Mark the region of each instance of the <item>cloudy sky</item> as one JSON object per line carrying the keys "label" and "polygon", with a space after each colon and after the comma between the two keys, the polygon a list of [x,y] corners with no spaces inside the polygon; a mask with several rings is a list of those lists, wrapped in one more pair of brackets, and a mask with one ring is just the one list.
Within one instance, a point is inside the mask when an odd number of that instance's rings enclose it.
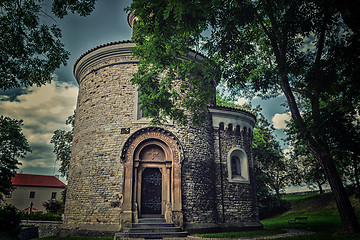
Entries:
{"label": "cloudy sky", "polygon": [[[130,29],[127,23],[127,15],[123,9],[130,4],[130,0],[121,1],[115,0],[106,0],[104,1],[97,1],[94,12],[89,16],[85,18],[74,15],[67,16],[63,19],[56,19],[57,23],[62,30],[62,40],[66,48],[71,54],[68,64],[55,72],[53,83],[40,87],[31,87],[27,89],[17,89],[4,92],[0,92],[0,114],[8,116],[12,118],[24,120],[23,131],[32,149],[32,153],[28,153],[25,159],[21,160],[22,164],[18,172],[33,174],[58,175],[58,165],[60,164],[55,162],[55,156],[52,151],[53,147],[50,141],[54,131],[57,129],[69,129],[70,127],[64,124],[67,117],[72,114],[76,106],[78,87],[72,72],[74,64],[78,57],[88,50],[100,45],[110,42],[130,39]],[[285,125],[284,120],[289,119],[289,115],[285,112],[286,109],[280,106],[284,101],[284,97],[279,97],[274,99],[263,101],[259,99],[253,99],[251,103],[255,106],[260,104],[263,110],[263,114],[273,123],[276,129],[276,133],[279,139],[284,138],[283,129]],[[244,103],[244,99],[239,99],[239,103]],[[283,144],[285,150],[287,146]]]}

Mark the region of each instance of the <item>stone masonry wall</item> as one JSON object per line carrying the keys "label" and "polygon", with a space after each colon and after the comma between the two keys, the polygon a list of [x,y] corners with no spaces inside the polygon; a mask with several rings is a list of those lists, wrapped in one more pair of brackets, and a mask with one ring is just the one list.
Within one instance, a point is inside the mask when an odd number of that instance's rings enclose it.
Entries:
{"label": "stone masonry wall", "polygon": [[[136,64],[122,64],[103,68],[86,76],[80,83],[74,132],[72,155],[69,174],[69,189],[67,195],[67,200],[64,223],[72,225],[81,224],[104,225],[111,225],[119,227],[119,217],[122,198],[123,167],[120,162],[121,148],[130,133],[122,131],[122,129],[131,127],[134,107],[135,86],[129,83],[132,76],[137,70]],[[113,62],[135,60],[132,58],[118,59],[113,59]],[[99,66],[113,63],[109,61],[99,64]]]}
{"label": "stone masonry wall", "polygon": [[[247,131],[243,131],[239,134],[234,131],[229,131],[229,129],[218,129],[214,131],[215,154],[216,170],[217,175],[216,179],[217,199],[217,209],[219,218],[219,222],[228,223],[251,222],[255,223],[259,222],[258,215],[256,197],[254,186],[255,186],[254,179],[251,145],[251,139],[252,135]],[[250,183],[229,182],[228,165],[227,159],[229,151],[235,147],[239,147],[245,150],[248,159],[248,163]]]}
{"label": "stone masonry wall", "polygon": [[216,221],[215,182],[214,173],[215,175],[214,154],[214,150],[212,135],[212,126],[210,126],[210,122],[206,122],[202,127],[192,127],[184,128],[176,132],[183,145],[184,151],[184,160],[182,166],[182,202],[183,206],[184,222],[189,223],[213,223]]}
{"label": "stone masonry wall", "polygon": [[[136,59],[131,57],[118,57],[105,61],[98,61],[96,65],[89,67],[84,73],[80,82],[74,133],[72,156],[69,174],[69,184],[63,229],[89,229],[103,231],[118,231],[120,226],[120,217],[123,193],[124,173],[124,167],[120,159],[122,147],[130,135],[142,128],[150,126],[149,123],[139,123],[134,120],[136,88],[130,81],[137,68],[135,63]],[[182,169],[182,198],[184,221],[189,222],[214,222],[216,212],[214,172],[212,128],[209,122],[200,127],[180,127],[171,125],[161,126],[175,134],[183,145],[184,153],[184,159]],[[125,64],[113,64],[122,62]]]}

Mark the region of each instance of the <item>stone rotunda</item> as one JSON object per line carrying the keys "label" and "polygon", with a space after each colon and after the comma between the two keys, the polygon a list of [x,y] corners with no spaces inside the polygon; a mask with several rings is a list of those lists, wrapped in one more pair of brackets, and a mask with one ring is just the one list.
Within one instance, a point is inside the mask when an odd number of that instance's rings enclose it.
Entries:
{"label": "stone rotunda", "polygon": [[[254,229],[263,227],[259,221],[255,187],[251,143],[255,116],[248,112],[230,108],[217,106],[214,101],[208,108],[208,121],[201,126],[178,126],[172,123],[155,127],[151,126],[149,120],[143,117],[138,104],[138,94],[136,86],[131,83],[131,78],[137,71],[138,60],[130,53],[135,44],[130,41],[121,41],[98,46],[83,54],[74,65],[74,74],[79,86],[74,133],[64,220],[61,230],[61,235],[108,234],[120,231],[140,221],[142,217],[148,214],[161,216],[165,221],[190,232]],[[184,60],[189,61],[197,61],[204,57],[192,51]],[[134,19],[130,15],[128,24],[133,27]]]}

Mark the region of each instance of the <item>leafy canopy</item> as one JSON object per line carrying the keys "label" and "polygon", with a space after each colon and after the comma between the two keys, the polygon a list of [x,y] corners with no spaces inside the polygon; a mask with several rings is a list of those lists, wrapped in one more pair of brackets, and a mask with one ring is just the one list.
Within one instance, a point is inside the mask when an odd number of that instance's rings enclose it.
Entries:
{"label": "leafy canopy", "polygon": [[[56,25],[55,19],[48,15],[44,9],[46,1],[40,0],[2,0],[0,4],[0,90],[30,86],[35,85],[40,86],[52,80],[52,73],[62,65],[65,65],[70,53],[64,49],[64,44],[60,41],[61,37],[61,31]],[[53,0],[52,5],[52,13],[57,17],[61,18],[68,14],[68,12],[77,13],[82,16],[88,15],[94,8],[95,0],[82,0],[78,1],[68,0]],[[50,25],[46,22],[54,22]]]}
{"label": "leafy canopy", "polygon": [[[166,102],[167,113],[172,117],[178,103],[178,91],[173,85],[177,72],[177,63],[180,57],[190,53],[189,48],[202,50],[209,57],[203,59],[200,64],[191,61],[191,67],[185,67],[185,63],[180,64],[181,80],[191,83],[185,88],[191,92],[193,88],[201,94],[210,81],[210,77],[216,84],[223,80],[235,94],[241,89],[245,89],[248,93],[267,97],[284,94],[297,131],[307,147],[323,167],[336,198],[345,233],[360,231],[360,229],[335,165],[335,152],[332,147],[339,148],[341,140],[346,138],[343,130],[351,130],[351,123],[359,110],[360,96],[360,88],[358,78],[360,71],[360,39],[356,26],[349,24],[347,18],[342,18],[344,6],[339,6],[338,1],[302,0],[250,1],[246,0],[234,1],[217,1],[194,0],[180,1],[160,0],[155,2],[143,0],[134,0],[129,10],[139,18],[140,24],[136,27],[134,40],[137,44],[134,52],[141,60],[140,70],[134,81],[141,88],[151,82],[160,87],[151,89],[152,93],[157,95],[157,99]],[[198,109],[203,109],[211,102],[202,95],[190,95],[185,96]],[[156,80],[150,77],[163,72],[167,81]],[[140,102],[147,107],[163,108],[161,104],[150,106],[145,98]],[[358,146],[356,137],[349,139],[353,146]],[[179,105],[191,112],[195,110],[186,105]],[[153,108],[149,113],[150,117],[157,111]],[[184,77],[197,76],[189,81]],[[205,29],[210,32],[207,37],[204,33]],[[331,134],[335,126],[337,134]],[[141,81],[143,75],[145,80]]]}
{"label": "leafy canopy", "polygon": [[75,112],[74,110],[74,114],[68,117],[67,121],[66,119],[66,124],[72,126],[72,129],[68,131],[59,129],[55,131],[50,141],[54,146],[53,151],[55,153],[57,162],[58,161],[60,161],[60,167],[59,172],[60,172],[62,176],[68,177],[69,167],[70,162],[71,158],[71,152],[72,146],[73,134],[75,119]]}
{"label": "leafy canopy", "polygon": [[16,170],[21,163],[19,163],[18,158],[24,158],[27,152],[31,152],[30,147],[26,139],[21,130],[22,121],[17,120],[6,117],[1,115],[0,118],[0,194],[0,199],[2,198],[2,194],[6,195],[10,193],[12,189],[11,179],[14,175]]}

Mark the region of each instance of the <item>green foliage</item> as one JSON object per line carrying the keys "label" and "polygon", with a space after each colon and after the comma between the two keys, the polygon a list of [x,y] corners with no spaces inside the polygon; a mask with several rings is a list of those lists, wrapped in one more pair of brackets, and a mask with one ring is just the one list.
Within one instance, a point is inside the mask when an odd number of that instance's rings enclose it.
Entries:
{"label": "green foliage", "polygon": [[282,198],[283,200],[288,201],[294,201],[303,199],[315,196],[319,195],[318,194],[314,194],[298,195],[294,195],[288,194],[284,196],[282,196]]}
{"label": "green foliage", "polygon": [[[344,231],[359,231],[359,226],[352,212],[350,204],[346,198],[341,180],[335,168],[335,158],[343,157],[344,162],[348,154],[358,156],[356,150],[358,143],[358,131],[352,131],[356,117],[360,104],[360,82],[358,78],[360,71],[360,36],[349,23],[350,28],[342,21],[343,8],[333,1],[328,2],[299,0],[295,1],[191,1],[158,1],[134,0],[130,9],[139,19],[134,40],[137,44],[134,53],[140,58],[140,70],[134,81],[141,89],[153,85],[149,90],[148,98],[155,93],[157,102],[149,101],[152,113],[164,113],[174,119],[174,112],[185,108],[192,112],[199,109],[204,109],[211,99],[199,94],[184,96],[193,104],[185,105],[179,104],[180,96],[174,83],[176,77],[184,81],[196,69],[194,76],[201,76],[187,82],[195,86],[184,88],[198,90],[212,81],[219,83],[221,79],[235,93],[244,88],[248,94],[268,97],[284,94],[293,119],[295,128],[301,138],[312,153],[323,166],[333,191],[337,196],[339,209],[344,223]],[[179,59],[190,52],[188,48],[199,49],[208,54],[208,58],[199,63],[195,61],[190,67]],[[161,80],[149,77],[166,71],[165,78]],[[340,149],[342,140],[348,144],[345,151]],[[206,37],[203,30],[207,30],[211,33]],[[140,101],[146,105],[146,96]]]}
{"label": "green foliage", "polygon": [[290,208],[287,202],[281,199],[281,192],[285,187],[295,183],[298,179],[297,166],[283,155],[279,142],[275,139],[273,126],[270,124],[260,112],[260,107],[257,107],[257,121],[254,130],[253,140],[252,144],[253,148],[254,170],[255,177],[260,219],[267,218],[278,214],[284,212]]}
{"label": "green foliage", "polygon": [[62,130],[59,129],[55,131],[50,141],[50,143],[54,144],[54,147],[53,152],[54,152],[56,156],[56,160],[61,162],[61,165],[59,170],[61,174],[67,178],[68,176],[69,167],[71,156],[72,142],[73,136],[73,132],[75,121],[75,111],[74,109],[74,114],[68,117],[67,121],[66,119],[66,125],[70,125],[71,123],[72,129],[68,131]]}
{"label": "green foliage", "polygon": [[228,107],[242,110],[250,112],[256,115],[259,110],[260,109],[252,109],[251,104],[247,104],[239,105],[234,102],[233,99],[230,98],[226,96],[218,91],[216,91],[216,105],[219,106]]}
{"label": "green foliage", "polygon": [[64,203],[58,200],[49,200],[43,203],[44,208],[45,206],[46,211],[50,213],[54,213],[63,214],[64,212]]}
{"label": "green foliage", "polygon": [[66,15],[67,15],[69,10],[70,12],[74,14],[75,13],[79,14],[81,16],[86,16],[90,14],[94,9],[94,7],[96,0],[82,0],[78,1],[68,0],[53,0],[52,11],[57,17],[62,18]]}
{"label": "green foliage", "polygon": [[1,207],[0,208],[0,232],[4,232],[8,233],[9,237],[14,238],[19,234],[20,230],[20,223],[21,221],[20,214],[13,205],[6,205]]}
{"label": "green foliage", "polygon": [[[62,65],[65,65],[70,53],[64,49],[64,44],[60,42],[61,36],[61,30],[54,24],[49,24],[45,22],[57,22],[50,16],[46,12],[43,8],[45,1],[27,0],[18,1],[16,0],[4,0],[0,2],[0,68],[0,90],[5,90],[11,88],[25,87],[35,85],[40,86],[51,81],[53,72]],[[79,1],[65,0],[54,0],[52,6],[52,12],[57,17],[63,17],[68,11],[75,12],[83,16],[87,15],[93,10],[94,6],[95,0],[83,0]]]}
{"label": "green foliage", "polygon": [[21,212],[21,219],[24,220],[31,220],[48,221],[61,221],[61,214],[57,213],[53,213],[47,212],[49,213],[45,213],[38,211],[36,212],[31,212],[33,213],[25,212]]}
{"label": "green foliage", "polygon": [[[196,124],[200,124],[207,118],[206,105],[214,98],[213,85],[217,80],[217,70],[215,65],[211,64],[198,53],[194,53],[192,58],[185,58],[190,53],[188,46],[196,45],[200,39],[192,34],[194,30],[202,32],[206,26],[199,21],[203,16],[198,8],[191,1],[178,1],[174,2],[160,1],[134,1],[129,12],[133,10],[135,15],[140,19],[140,23],[136,25],[134,41],[138,44],[134,50],[135,55],[140,56],[139,72],[134,76],[133,81],[138,86],[141,93],[140,98],[140,103],[145,116],[152,118],[152,124],[158,124],[164,122],[168,118],[174,119],[179,124],[186,124],[190,121]],[[178,24],[181,24],[181,29],[178,29]],[[186,114],[191,113],[190,119]],[[159,11],[160,14],[151,14]],[[147,40],[151,38],[151,43]]]}
{"label": "green foliage", "polygon": [[16,170],[20,164],[17,159],[25,157],[26,153],[31,151],[30,147],[25,137],[22,132],[21,128],[22,124],[22,120],[17,120],[6,117],[1,115],[0,118],[0,201],[3,194],[7,195],[12,191],[11,179],[14,175]]}

